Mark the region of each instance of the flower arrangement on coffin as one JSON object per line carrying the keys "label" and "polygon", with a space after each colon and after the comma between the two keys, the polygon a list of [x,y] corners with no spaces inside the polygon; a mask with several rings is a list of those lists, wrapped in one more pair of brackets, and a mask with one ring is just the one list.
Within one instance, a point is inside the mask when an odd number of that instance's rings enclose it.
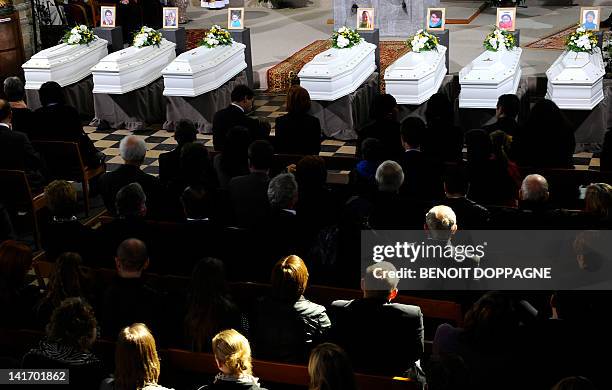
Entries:
{"label": "flower arrangement on coffin", "polygon": [[406,44],[412,51],[417,53],[425,51],[437,50],[439,42],[437,37],[427,32],[420,28],[415,35],[408,38]]}
{"label": "flower arrangement on coffin", "polygon": [[157,31],[147,26],[143,26],[134,36],[133,41],[133,46],[140,48],[148,46],[152,46],[155,45],[159,46],[162,39],[162,35]]}
{"label": "flower arrangement on coffin", "polygon": [[592,31],[584,29],[583,27],[578,27],[575,31],[569,35],[566,41],[566,50],[574,52],[583,52],[592,53],[593,49],[597,47],[598,39],[596,35]]}
{"label": "flower arrangement on coffin", "polygon": [[94,35],[92,30],[85,25],[78,25],[67,31],[62,38],[62,42],[69,45],[86,45],[95,40],[96,36]]}
{"label": "flower arrangement on coffin", "polygon": [[213,48],[218,46],[222,46],[231,45],[233,41],[230,33],[226,30],[217,25],[213,25],[198,45],[203,46],[209,48]]}
{"label": "flower arrangement on coffin", "polygon": [[483,43],[484,48],[489,51],[497,52],[499,50],[503,47],[511,51],[516,45],[516,41],[514,35],[507,31],[496,28],[489,34],[488,34]]}
{"label": "flower arrangement on coffin", "polygon": [[332,46],[339,49],[350,48],[359,44],[363,40],[359,34],[356,30],[344,26],[335,31],[332,35]]}

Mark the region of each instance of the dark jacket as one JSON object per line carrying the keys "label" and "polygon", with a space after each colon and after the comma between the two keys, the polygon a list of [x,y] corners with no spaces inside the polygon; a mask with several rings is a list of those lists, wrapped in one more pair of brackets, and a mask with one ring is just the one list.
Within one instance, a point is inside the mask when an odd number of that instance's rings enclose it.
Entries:
{"label": "dark jacket", "polygon": [[242,227],[252,227],[260,223],[269,213],[269,201],[267,195],[268,186],[270,178],[267,173],[256,173],[240,176],[231,179],[228,185],[228,189],[236,223]]}
{"label": "dark jacket", "polygon": [[98,319],[102,329],[101,334],[106,338],[115,339],[121,329],[134,323],[146,323],[158,339],[162,333],[162,317],[164,313],[165,302],[162,294],[145,284],[143,278],[122,278],[117,276],[103,294],[98,311]]}
{"label": "dark jacket", "polygon": [[83,130],[80,117],[78,112],[74,107],[66,105],[55,104],[39,108],[34,113],[35,126],[30,130],[31,138],[35,140],[61,141],[78,143],[84,162],[87,166],[95,167],[100,165],[102,156],[97,150],[93,143]]}
{"label": "dark jacket", "polygon": [[159,178],[162,183],[167,183],[180,176],[180,164],[181,148],[177,146],[176,148],[168,152],[160,154],[159,159]]}
{"label": "dark jacket", "polygon": [[296,303],[288,303],[272,297],[263,297],[258,300],[255,307],[252,329],[254,350],[257,358],[288,362],[305,362],[311,349],[326,338],[331,323],[323,306],[314,303],[301,296]]}
{"label": "dark jacket", "polygon": [[449,207],[454,211],[457,218],[457,224],[461,230],[472,229],[470,230],[486,229],[489,221],[489,212],[487,209],[464,196],[457,198],[447,198],[441,203]]}
{"label": "dark jacket", "polygon": [[332,339],[345,350],[351,359],[354,369],[359,372],[386,375],[400,375],[406,370],[414,366],[415,362],[423,356],[424,348],[424,337],[423,316],[419,307],[395,303],[389,303],[385,300],[370,298],[349,301],[339,300],[332,303],[332,309],[331,313],[333,324]]}
{"label": "dark jacket", "polygon": [[400,133],[400,123],[396,121],[387,119],[384,119],[373,122],[361,130],[359,137],[359,143],[358,147],[360,148],[362,141],[367,138],[374,138],[379,140],[383,144],[384,150],[383,158],[386,160],[397,160],[402,151],[402,147]]}
{"label": "dark jacket", "polygon": [[511,136],[515,135],[518,130],[518,125],[515,119],[506,117],[498,118],[495,123],[482,127],[489,134],[495,131],[500,130]]}
{"label": "dark jacket", "polygon": [[154,242],[155,237],[145,219],[141,217],[132,217],[120,218],[118,217],[107,223],[102,224],[97,230],[98,239],[100,246],[96,256],[93,260],[95,265],[104,268],[113,268],[114,266],[112,261],[121,242],[129,238],[135,238],[143,241],[152,254],[151,247]]}
{"label": "dark jacket", "polygon": [[162,193],[158,178],[144,172],[138,167],[132,165],[124,164],[113,171],[103,174],[99,180],[99,190],[103,198],[106,207],[113,215],[115,212],[115,198],[118,191],[123,187],[134,182],[140,184],[147,198],[146,205],[151,214],[155,214],[162,207],[161,202]]}
{"label": "dark jacket", "polygon": [[228,131],[235,126],[241,126],[246,127],[250,135],[251,141],[261,139],[265,139],[269,134],[269,129],[266,129],[258,120],[249,117],[238,107],[233,104],[219,111],[214,115],[212,125],[214,150],[223,151]]}
{"label": "dark jacket", "polygon": [[424,153],[419,150],[412,149],[402,152],[398,159],[398,163],[401,165],[404,175],[404,181],[400,191],[403,196],[422,201],[434,201],[443,197],[442,170],[441,165],[436,161],[430,158]]}
{"label": "dark jacket", "polygon": [[289,113],[275,119],[275,152],[280,153],[306,155],[319,155],[321,138],[321,128],[319,119],[309,114],[295,114]]}
{"label": "dark jacket", "polygon": [[28,135],[34,129],[35,123],[35,117],[33,112],[28,108],[12,108],[12,129],[16,131],[22,132]]}
{"label": "dark jacket", "polygon": [[53,261],[61,254],[65,252],[75,252],[81,255],[86,264],[87,264],[91,254],[97,251],[98,244],[95,232],[89,227],[84,225],[76,219],[74,220],[58,221],[52,220],[43,228],[41,236],[43,249],[45,249],[47,259]]}
{"label": "dark jacket", "polygon": [[0,125],[0,169],[8,169],[25,171],[31,186],[39,188],[44,184],[44,179],[40,171],[43,166],[40,156],[34,149],[26,134],[12,130],[5,126]]}

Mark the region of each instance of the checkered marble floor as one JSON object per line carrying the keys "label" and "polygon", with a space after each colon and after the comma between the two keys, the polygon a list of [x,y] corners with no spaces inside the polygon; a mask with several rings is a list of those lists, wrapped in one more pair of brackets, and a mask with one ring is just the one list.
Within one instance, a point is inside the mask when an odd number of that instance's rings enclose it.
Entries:
{"label": "checkered marble floor", "polygon": [[[142,168],[146,173],[157,175],[159,168],[158,158],[160,154],[173,149],[176,144],[172,133],[161,129],[159,125],[155,125],[150,129],[133,134],[137,136],[143,138],[147,146],[147,154]],[[110,172],[123,163],[119,154],[119,142],[123,137],[133,133],[127,130],[98,130],[94,127],[85,127],[86,132],[98,149],[107,155],[107,168]],[[285,114],[285,95],[267,95],[261,94],[256,96],[254,103],[255,107],[253,115],[269,121],[272,127],[272,135],[274,135],[274,122],[276,118]],[[343,141],[328,139],[322,141],[320,156],[354,156],[356,151],[355,141]],[[574,155],[575,170],[599,170],[600,160],[598,154],[583,152]],[[198,141],[212,149],[212,134],[197,134]]]}

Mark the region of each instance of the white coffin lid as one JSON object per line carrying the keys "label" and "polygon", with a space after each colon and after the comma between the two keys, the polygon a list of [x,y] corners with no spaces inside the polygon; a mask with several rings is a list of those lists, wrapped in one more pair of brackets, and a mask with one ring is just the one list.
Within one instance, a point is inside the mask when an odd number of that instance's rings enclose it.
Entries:
{"label": "white coffin lid", "polygon": [[371,53],[375,51],[376,45],[366,42],[362,39],[361,43],[350,48],[341,49],[331,48],[322,52],[317,55],[301,69],[298,75],[301,78],[314,78],[331,79],[350,72],[354,69]]}
{"label": "white coffin lid", "polygon": [[386,69],[384,76],[385,80],[418,80],[432,73],[436,72],[438,66],[440,62],[445,60],[446,47],[439,45],[437,51],[433,50],[418,53],[414,52],[408,52],[397,60]]}
{"label": "white coffin lid", "polygon": [[520,57],[523,50],[516,46],[513,50],[508,50],[504,48],[496,52],[488,51],[483,52],[469,64],[460,71],[460,83],[489,84],[497,84],[504,80],[513,76],[520,65]]}
{"label": "white coffin lid", "polygon": [[593,50],[593,53],[565,51],[553,64],[546,72],[547,77],[550,82],[554,84],[585,84],[590,85],[603,77],[605,73],[605,68],[601,52],[598,47]]}
{"label": "white coffin lid", "polygon": [[[90,56],[96,57],[94,63],[108,54],[108,42],[96,36],[95,40],[86,45],[71,45],[63,43],[54,46],[41,51],[35,54],[26,62],[22,66],[27,75],[27,71],[52,71],[56,69],[65,67],[70,68],[70,72],[66,72],[63,74],[54,74],[55,78],[44,81],[54,81],[63,86],[71,84],[90,74],[90,63],[92,59]],[[26,78],[26,89],[38,89],[42,82],[34,81],[34,85],[28,87]],[[82,70],[77,67],[79,63],[87,64],[85,69]]]}
{"label": "white coffin lid", "polygon": [[234,41],[231,45],[219,46],[212,48],[201,46],[183,53],[162,70],[162,75],[192,75],[203,72],[218,66],[238,53],[244,51],[246,47],[244,44]]}
{"label": "white coffin lid", "polygon": [[163,38],[159,46],[147,46],[140,48],[133,46],[126,48],[110,54],[104,58],[92,68],[92,72],[117,73],[122,73],[128,70],[132,71],[136,68],[146,68],[147,63],[160,55],[160,51],[165,52],[171,50],[175,50],[176,44]]}

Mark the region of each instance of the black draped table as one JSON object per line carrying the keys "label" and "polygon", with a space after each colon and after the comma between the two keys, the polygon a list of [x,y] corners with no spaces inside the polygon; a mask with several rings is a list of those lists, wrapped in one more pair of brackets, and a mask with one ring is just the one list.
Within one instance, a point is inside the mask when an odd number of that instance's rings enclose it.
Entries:
{"label": "black draped table", "polygon": [[333,101],[312,101],[310,114],[318,118],[320,122],[322,130],[325,136],[341,140],[349,140],[358,138],[357,131],[363,127],[370,119],[370,111],[375,97],[378,93],[379,87],[379,77],[377,72],[374,72],[357,90],[350,94]]}
{"label": "black draped table", "polygon": [[195,97],[184,97],[170,96],[166,97],[167,103],[165,107],[165,113],[166,117],[163,125],[163,129],[169,131],[174,131],[179,120],[184,119],[189,119],[194,123],[200,133],[212,133],[212,120],[215,113],[219,110],[228,106],[231,102],[231,93],[235,86],[242,84],[247,84],[247,79],[246,72],[243,71],[217,89]]}
{"label": "black draped table", "polygon": [[163,82],[163,77],[162,77],[145,86],[124,94],[113,94],[97,93],[93,94],[95,113],[95,117],[90,125],[103,128],[126,129],[132,131],[138,131],[146,129],[150,124],[163,123],[165,119],[166,100],[163,94],[164,83]]}
{"label": "black draped table", "polygon": [[[89,76],[75,83],[62,87],[66,98],[66,103],[76,108],[80,115],[83,119],[90,120],[95,115],[94,106],[94,101],[92,92],[93,88],[93,76],[89,74]],[[33,110],[41,107],[41,104],[38,90],[26,89],[26,99],[28,107]]]}
{"label": "black draped table", "polygon": [[607,129],[612,129],[612,79],[605,79],[603,85],[604,99],[592,110],[562,110],[575,130],[576,152],[599,152]]}

